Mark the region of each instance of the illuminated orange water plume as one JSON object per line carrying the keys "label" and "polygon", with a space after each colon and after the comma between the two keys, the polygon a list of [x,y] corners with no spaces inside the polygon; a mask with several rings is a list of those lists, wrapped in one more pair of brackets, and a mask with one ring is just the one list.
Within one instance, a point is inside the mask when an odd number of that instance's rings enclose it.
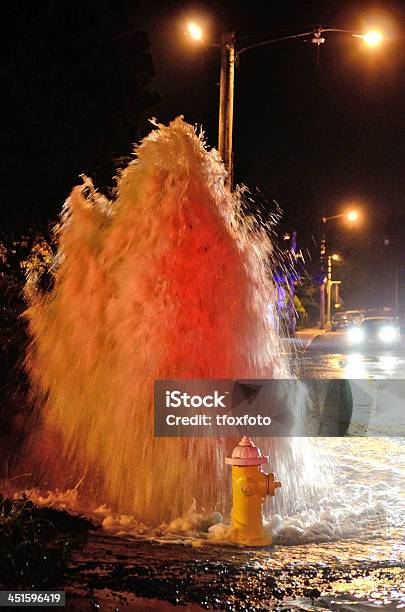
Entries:
{"label": "illuminated orange water plume", "polygon": [[33,383],[43,402],[42,440],[56,432],[63,437],[63,453],[48,447],[47,472],[55,479],[86,474],[87,487],[101,486],[97,494],[114,508],[153,523],[171,519],[188,509],[192,496],[205,508],[226,508],[229,490],[224,464],[225,442],[211,439],[153,439],[152,384],[156,378],[229,378],[284,377],[287,371],[269,314],[275,293],[267,270],[272,249],[267,235],[240,217],[240,197],[224,188],[224,169],[215,151],[208,152],[201,138],[179,117],[167,127],[157,126],[136,150],[136,157],[119,178],[115,201],[109,202],[92,192],[91,184],[75,188],[66,204],[60,238],[59,265],[52,293],[35,299],[28,313],[33,341],[27,361]]}

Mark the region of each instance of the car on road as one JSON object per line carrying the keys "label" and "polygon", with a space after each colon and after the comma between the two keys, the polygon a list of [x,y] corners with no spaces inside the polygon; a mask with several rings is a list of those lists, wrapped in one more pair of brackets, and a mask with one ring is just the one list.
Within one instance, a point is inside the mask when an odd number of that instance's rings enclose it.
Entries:
{"label": "car on road", "polygon": [[362,311],[358,310],[351,310],[347,311],[336,312],[332,319],[331,324],[331,330],[336,331],[339,329],[344,329],[352,325],[357,325],[361,323],[364,319],[364,315]]}
{"label": "car on road", "polygon": [[359,324],[350,326],[347,331],[347,336],[348,342],[352,345],[374,344],[383,347],[396,347],[400,345],[401,341],[400,325],[397,320],[391,317],[376,316],[374,317],[367,317]]}
{"label": "car on road", "polygon": [[338,312],[333,315],[331,323],[331,327],[332,331],[336,331],[339,329],[344,329],[348,327],[351,323],[350,319],[349,318],[346,313],[347,312]]}
{"label": "car on road", "polygon": [[348,317],[352,324],[360,324],[364,320],[365,316],[363,312],[359,310],[349,310],[345,312],[346,316]]}

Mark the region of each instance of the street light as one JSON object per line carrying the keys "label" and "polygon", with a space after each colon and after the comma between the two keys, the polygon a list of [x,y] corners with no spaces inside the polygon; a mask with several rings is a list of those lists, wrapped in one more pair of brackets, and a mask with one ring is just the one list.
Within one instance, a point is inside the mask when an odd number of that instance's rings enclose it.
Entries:
{"label": "street light", "polygon": [[346,218],[347,221],[352,222],[356,222],[359,218],[359,211],[354,209],[352,209],[348,211],[347,212],[336,215],[326,217],[322,217],[322,223],[325,224],[329,221],[332,220],[340,218]]}
{"label": "street light", "polygon": [[331,300],[332,288],[333,284],[340,284],[340,281],[332,281],[332,260],[337,262],[341,261],[341,255],[334,253],[336,254],[329,255],[328,258],[327,282],[327,325],[330,326],[331,324]]}
{"label": "street light", "polygon": [[190,36],[192,38],[197,41],[201,41],[203,37],[203,31],[201,27],[201,26],[194,22],[190,22],[187,27],[187,32]]}
{"label": "street light", "polygon": [[[320,246],[321,282],[320,287],[320,329],[325,329],[325,284],[326,284],[328,299],[328,304],[330,298],[329,291],[328,276],[325,277],[325,260],[327,255],[326,240],[326,226],[329,221],[344,218],[351,223],[356,222],[359,218],[359,212],[354,209],[335,215],[322,217],[322,230]],[[329,257],[328,259],[328,272],[329,270]],[[328,324],[330,321],[330,313],[328,319]],[[328,313],[329,311],[329,305],[328,307]]]}
{"label": "street light", "polygon": [[[297,34],[279,37],[246,46],[236,50],[235,31],[222,33],[220,44],[211,44],[210,46],[220,47],[221,55],[220,90],[218,139],[218,151],[225,164],[226,173],[226,184],[231,190],[232,186],[233,156],[233,117],[235,74],[235,65],[239,60],[242,54],[252,49],[294,39],[304,39],[308,37],[306,41],[319,47],[326,42],[323,34],[331,32],[339,32],[348,34],[353,37],[363,39],[366,44],[371,47],[378,46],[382,41],[383,37],[378,31],[374,30],[361,34],[348,30],[336,28],[325,28],[320,26],[310,31]],[[188,34],[197,41],[204,42],[203,29],[195,22],[189,22],[188,27]]]}
{"label": "street light", "polygon": [[[379,46],[382,41],[383,37],[381,33],[375,30],[372,30],[363,35],[362,37],[366,45],[370,47],[375,47]],[[357,36],[360,37],[362,36]]]}
{"label": "street light", "polygon": [[359,215],[358,211],[354,210],[350,211],[346,214],[346,216],[348,221],[353,222],[357,221],[359,217]]}

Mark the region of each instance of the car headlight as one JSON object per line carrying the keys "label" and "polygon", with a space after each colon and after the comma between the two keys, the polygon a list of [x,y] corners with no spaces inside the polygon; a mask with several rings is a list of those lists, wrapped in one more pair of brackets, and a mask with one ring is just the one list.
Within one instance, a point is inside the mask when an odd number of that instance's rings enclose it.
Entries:
{"label": "car headlight", "polygon": [[397,340],[398,336],[398,331],[395,327],[387,325],[387,326],[382,327],[378,334],[379,338],[382,342],[386,342],[388,343]]}
{"label": "car headlight", "polygon": [[364,331],[358,327],[353,327],[348,330],[348,340],[353,343],[356,344],[361,343],[364,339]]}

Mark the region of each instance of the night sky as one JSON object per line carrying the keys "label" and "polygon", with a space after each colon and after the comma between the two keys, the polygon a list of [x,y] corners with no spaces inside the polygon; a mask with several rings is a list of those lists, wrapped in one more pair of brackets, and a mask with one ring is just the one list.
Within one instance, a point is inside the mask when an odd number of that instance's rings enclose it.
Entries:
{"label": "night sky", "polygon": [[[219,86],[219,49],[194,45],[183,36],[188,19],[202,20],[213,43],[219,40],[221,31],[235,29],[238,47],[275,36],[306,31],[318,24],[363,32],[366,28],[383,26],[384,44],[376,50],[366,49],[360,41],[344,34],[331,33],[320,49],[319,63],[315,46],[299,41],[253,50],[242,56],[236,75],[234,142],[236,181],[262,193],[261,199],[270,211],[274,198],[285,212],[280,229],[297,229],[300,248],[316,250],[321,216],[336,214],[355,201],[364,212],[361,227],[349,233],[340,222],[331,225],[330,245],[338,244],[348,259],[370,251],[387,265],[383,237],[390,235],[391,260],[401,269],[403,256],[401,245],[405,240],[405,5],[399,2],[334,1],[246,2],[136,2],[43,0],[29,9],[21,2],[1,5],[7,23],[3,40],[3,144],[1,222],[13,226],[31,215],[40,220],[56,218],[64,199],[82,170],[104,184],[107,176],[130,151],[130,143],[148,133],[147,115],[165,123],[181,113],[191,123],[204,126],[208,144],[216,147]],[[155,75],[148,86],[140,79],[145,63],[134,69],[141,55],[151,53]],[[146,39],[133,39],[137,30],[145,30]],[[128,86],[127,72],[135,75]],[[78,114],[80,121],[71,118]]]}
{"label": "night sky", "polygon": [[405,101],[405,41],[401,36],[405,14],[398,3],[385,2],[382,10],[370,2],[285,2],[275,10],[274,4],[253,2],[241,4],[236,8],[235,3],[218,3],[186,11],[173,9],[173,2],[159,15],[153,18],[152,38],[155,49],[155,62],[163,99],[156,112],[164,122],[180,111],[192,123],[202,123],[207,132],[208,142],[216,143],[216,131],[219,63],[217,50],[180,45],[181,28],[169,25],[177,16],[199,14],[212,20],[212,40],[218,40],[221,29],[233,27],[242,43],[265,40],[258,34],[285,29],[285,33],[304,31],[310,26],[319,23],[362,32],[367,24],[384,23],[388,38],[384,47],[374,51],[364,48],[360,41],[342,34],[328,34],[326,43],[321,47],[318,67],[315,47],[301,42],[289,43],[253,50],[242,56],[236,79],[235,114],[235,136],[236,179],[258,187],[268,196],[273,195],[287,211],[293,214],[308,200],[314,200],[319,211],[330,215],[339,211],[342,202],[357,198],[376,212],[385,209],[397,211],[405,201],[404,177],[405,143],[403,136]]}

